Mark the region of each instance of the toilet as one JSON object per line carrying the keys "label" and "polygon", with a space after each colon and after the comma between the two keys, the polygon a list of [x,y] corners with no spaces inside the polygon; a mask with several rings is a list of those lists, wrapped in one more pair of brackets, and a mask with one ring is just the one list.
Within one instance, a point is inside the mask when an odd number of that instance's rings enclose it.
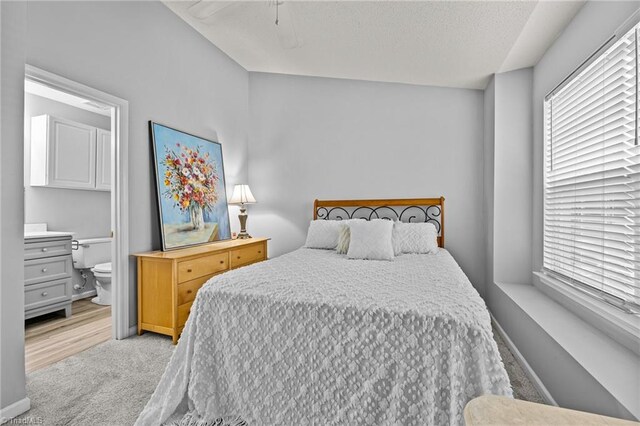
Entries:
{"label": "toilet", "polygon": [[86,271],[88,268],[95,278],[95,284],[97,292],[97,297],[92,298],[92,302],[101,305],[111,305],[111,243],[112,239],[108,237],[96,238],[74,240],[72,246],[73,268]]}
{"label": "toilet", "polygon": [[111,305],[111,262],[98,264],[90,270],[94,274],[97,293],[97,297],[93,298],[91,302],[101,305]]}

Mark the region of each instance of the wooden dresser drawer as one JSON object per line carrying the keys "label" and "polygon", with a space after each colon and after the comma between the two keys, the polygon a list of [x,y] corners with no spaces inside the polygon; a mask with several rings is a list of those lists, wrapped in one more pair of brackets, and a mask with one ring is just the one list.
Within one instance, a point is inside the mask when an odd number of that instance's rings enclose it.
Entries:
{"label": "wooden dresser drawer", "polygon": [[64,240],[59,240],[39,242],[29,242],[24,244],[24,256],[25,260],[67,255],[71,254],[71,239],[62,239]]}
{"label": "wooden dresser drawer", "polygon": [[35,309],[42,306],[65,301],[71,299],[71,279],[59,280],[36,284],[25,287],[25,310]]}
{"label": "wooden dresser drawer", "polygon": [[184,261],[178,263],[178,283],[182,283],[190,280],[224,271],[228,269],[228,253],[221,253],[219,254],[215,254]]}
{"label": "wooden dresser drawer", "polygon": [[215,276],[229,270],[231,266],[238,267],[258,262],[267,258],[267,238],[250,238],[252,239],[223,241],[163,252],[158,251],[136,254],[138,269],[138,335],[145,330],[170,335],[175,345],[191,313],[192,306],[197,297],[197,293],[206,282]]}
{"label": "wooden dresser drawer", "polygon": [[214,275],[209,275],[192,280],[182,283],[178,285],[178,289],[177,304],[180,305],[190,302],[194,301],[197,291]]}
{"label": "wooden dresser drawer", "polygon": [[178,306],[178,321],[177,326],[180,327],[184,326],[188,318],[192,305],[193,302],[189,302]]}
{"label": "wooden dresser drawer", "polygon": [[72,260],[70,256],[59,256],[55,257],[27,260],[24,263],[25,285],[31,285],[41,282],[59,279],[70,278],[72,273]]}
{"label": "wooden dresser drawer", "polygon": [[250,264],[259,261],[266,259],[266,252],[264,244],[256,244],[245,247],[230,251],[230,260],[231,268],[235,268],[241,266]]}

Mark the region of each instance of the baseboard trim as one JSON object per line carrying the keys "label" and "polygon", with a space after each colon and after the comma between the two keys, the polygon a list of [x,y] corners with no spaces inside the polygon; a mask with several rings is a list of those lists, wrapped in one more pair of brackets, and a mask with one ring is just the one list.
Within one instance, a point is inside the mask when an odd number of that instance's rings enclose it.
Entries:
{"label": "baseboard trim", "polygon": [[500,325],[494,316],[490,312],[491,319],[495,327],[500,334],[508,348],[512,353],[518,363],[522,366],[523,370],[541,396],[542,396],[547,403],[551,405],[558,406],[557,402],[555,400],[532,368]]}
{"label": "baseboard trim", "polygon": [[30,398],[26,397],[4,408],[0,409],[0,424],[3,424],[20,415],[26,412],[30,409]]}
{"label": "baseboard trim", "polygon": [[136,335],[138,330],[136,325],[130,327],[128,333],[128,337]]}
{"label": "baseboard trim", "polygon": [[72,297],[72,301],[76,301],[78,300],[97,296],[97,292],[94,288],[93,290],[89,290],[82,293],[73,294]]}

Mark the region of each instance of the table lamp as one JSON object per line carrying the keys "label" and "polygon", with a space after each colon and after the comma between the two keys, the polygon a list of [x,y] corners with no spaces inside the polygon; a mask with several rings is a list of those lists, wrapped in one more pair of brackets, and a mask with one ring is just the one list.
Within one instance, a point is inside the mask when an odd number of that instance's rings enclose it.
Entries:
{"label": "table lamp", "polygon": [[231,204],[240,204],[240,211],[239,218],[241,229],[237,237],[239,239],[246,239],[251,237],[246,231],[246,226],[247,216],[245,204],[257,203],[248,185],[244,184],[237,184],[234,188],[232,195],[228,203]]}

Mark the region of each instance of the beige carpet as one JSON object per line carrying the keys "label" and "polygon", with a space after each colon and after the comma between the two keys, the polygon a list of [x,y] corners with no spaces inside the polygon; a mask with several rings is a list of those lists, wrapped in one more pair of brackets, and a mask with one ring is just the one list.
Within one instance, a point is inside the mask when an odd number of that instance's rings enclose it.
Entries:
{"label": "beige carpet", "polygon": [[[170,338],[150,333],[124,340],[106,342],[27,376],[27,389],[32,408],[20,418],[23,424],[56,425],[91,425],[128,426],[133,424],[149,398],[161,376],[173,350]],[[544,402],[495,330],[493,331],[517,398],[537,402]]]}
{"label": "beige carpet", "polygon": [[522,368],[504,342],[501,336],[495,328],[493,328],[494,337],[497,343],[500,354],[508,374],[514,393],[515,398],[532,402],[546,404],[546,402],[538,392],[529,379]]}
{"label": "beige carpet", "polygon": [[24,424],[89,426],[90,425],[129,426],[133,424],[155,388],[172,353],[173,347],[170,337],[147,333],[142,335],[119,341],[115,340],[108,341],[50,366],[27,375],[27,393],[31,401],[31,409],[21,417],[30,422]]}

